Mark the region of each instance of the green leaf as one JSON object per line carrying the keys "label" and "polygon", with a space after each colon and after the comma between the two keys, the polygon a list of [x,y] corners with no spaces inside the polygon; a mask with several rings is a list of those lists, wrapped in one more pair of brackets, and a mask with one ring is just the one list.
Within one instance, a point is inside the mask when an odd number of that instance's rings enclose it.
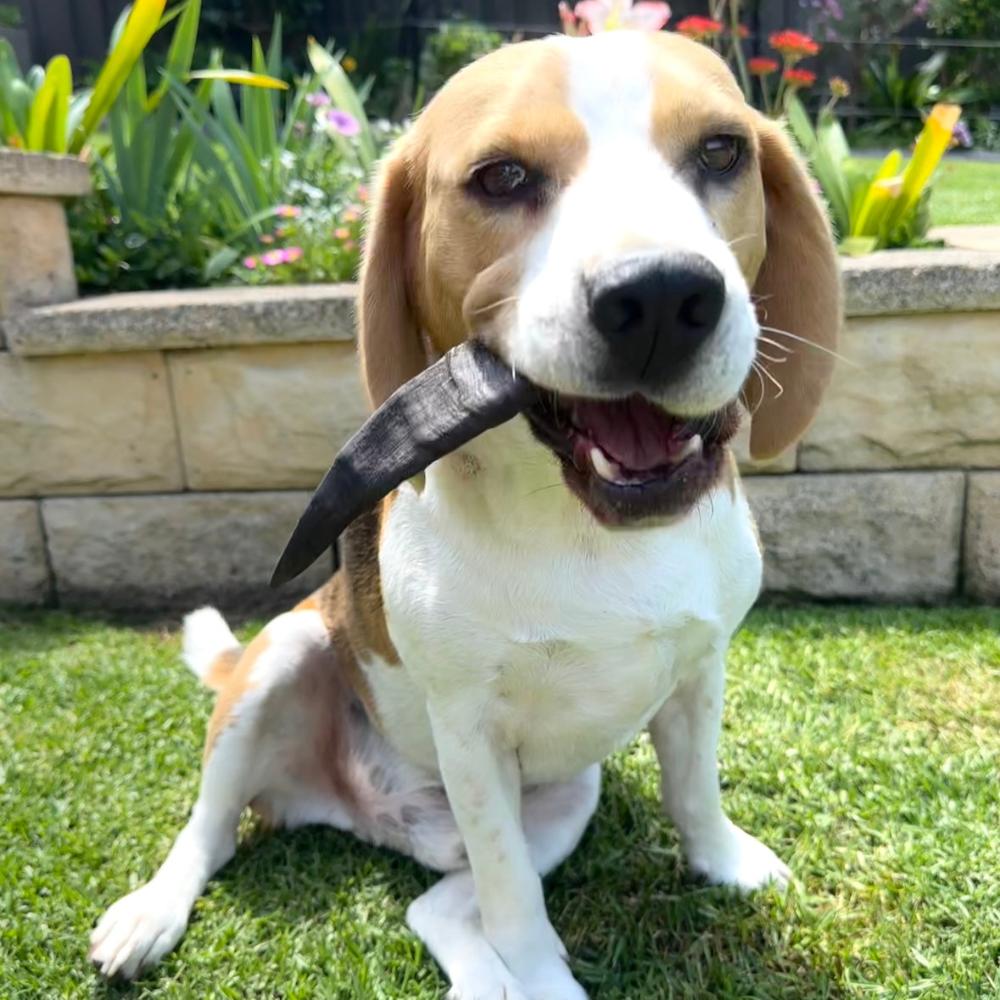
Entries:
{"label": "green leaf", "polygon": [[43,82],[36,95],[30,109],[25,137],[26,148],[30,150],[65,153],[67,144],[66,125],[72,88],[72,72],[67,56],[56,56],[51,59],[46,68]]}
{"label": "green leaf", "polygon": [[874,237],[857,237],[853,236],[842,240],[838,246],[839,251],[844,255],[854,257],[863,256],[872,252],[877,248],[878,240]]}
{"label": "green leaf", "polygon": [[101,69],[95,82],[93,94],[75,134],[70,143],[70,151],[78,153],[107,114],[154,33],[160,24],[167,0],[137,0],[132,7],[107,59]]}
{"label": "green leaf", "polygon": [[286,90],[290,87],[285,81],[272,77],[267,74],[241,70],[219,68],[194,71],[186,75],[189,80],[212,80],[219,81],[252,87],[279,90]]}
{"label": "green leaf", "polygon": [[359,124],[360,128],[356,146],[341,142],[341,147],[348,153],[358,150],[356,154],[362,168],[367,172],[375,165],[376,149],[370,126],[362,104],[353,85],[337,59],[314,39],[309,38],[307,52],[311,64],[334,106],[351,114]]}
{"label": "green leaf", "polygon": [[161,81],[148,100],[147,110],[154,111],[159,105],[168,89],[167,76],[182,80],[191,70],[191,66],[194,56],[201,11],[201,0],[189,0],[184,6],[174,31],[163,68]]}

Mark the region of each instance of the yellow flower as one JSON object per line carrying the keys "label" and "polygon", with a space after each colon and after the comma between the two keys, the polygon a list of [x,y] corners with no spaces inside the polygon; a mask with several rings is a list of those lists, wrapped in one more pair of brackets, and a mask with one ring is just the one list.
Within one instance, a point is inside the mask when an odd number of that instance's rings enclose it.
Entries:
{"label": "yellow flower", "polygon": [[830,92],[836,98],[841,99],[850,96],[851,90],[849,83],[843,78],[838,76],[830,77],[829,84]]}
{"label": "yellow flower", "polygon": [[341,64],[344,70],[349,73],[354,72],[357,68],[358,64],[356,59],[349,55],[347,55],[342,59]]}

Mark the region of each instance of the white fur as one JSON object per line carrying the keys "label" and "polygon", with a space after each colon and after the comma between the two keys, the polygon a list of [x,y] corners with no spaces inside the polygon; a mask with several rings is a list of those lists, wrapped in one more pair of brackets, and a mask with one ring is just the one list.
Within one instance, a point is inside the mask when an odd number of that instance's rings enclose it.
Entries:
{"label": "white fur", "polygon": [[[380,561],[387,622],[404,671],[369,662],[366,670],[388,735],[402,754],[428,767],[438,765],[471,865],[483,933],[529,1000],[578,1000],[585,995],[568,970],[560,941],[547,917],[539,878],[519,810],[522,783],[565,780],[603,758],[650,724],[663,772],[664,805],[678,827],[693,869],[713,880],[748,888],[789,876],[775,854],[731,823],[721,808],[716,761],[727,643],[760,589],[761,560],[746,499],[722,486],[703,497],[690,514],[665,526],[612,530],[601,528],[562,484],[558,463],[519,419],[473,441],[464,451],[429,468],[422,491],[403,486],[383,528]],[[651,140],[652,86],[645,39],[626,32],[562,44],[570,64],[570,105],[589,133],[587,164],[562,193],[530,247],[510,326],[503,336],[511,365],[543,385],[572,394],[600,394],[578,349],[578,333],[586,319],[582,276],[610,253],[680,248],[705,255],[725,275],[727,295],[722,318],[686,379],[659,400],[673,412],[703,414],[735,398],[750,368],[758,329],[746,282],[735,258],[691,190],[675,175]],[[468,961],[480,964],[482,982],[492,982],[495,969],[469,945]],[[458,906],[456,880],[439,886],[444,905]],[[435,952],[433,922],[411,923]]]}
{"label": "white fur", "polygon": [[[247,694],[234,709],[233,721],[221,732],[204,768],[198,797],[189,820],[177,838],[167,858],[150,881],[110,906],[91,934],[90,958],[105,976],[132,978],[161,959],[178,942],[187,925],[190,911],[211,876],[233,856],[240,813],[253,796],[269,786],[274,776],[268,772],[281,762],[280,757],[267,751],[266,738],[258,726],[261,708],[269,694],[310,650],[326,648],[328,634],[317,612],[294,612],[279,616],[267,625],[268,646],[254,665]],[[220,651],[236,641],[216,610],[204,607],[185,621],[184,659],[200,675],[211,661],[210,649]],[[322,821],[345,827],[350,825],[346,815],[334,815],[328,802],[326,815],[309,817],[312,822]]]}
{"label": "white fur", "polygon": [[[409,908],[409,923],[446,970],[455,1000],[582,1000],[586,995],[569,970],[564,949],[546,914],[540,876],[573,850],[596,804],[598,762],[648,724],[661,765],[664,807],[677,825],[691,868],[712,880],[747,888],[788,878],[788,870],[769,849],[729,822],[721,806],[715,757],[721,717],[725,647],[760,588],[761,561],[745,496],[722,486],[704,496],[686,517],[658,526],[612,530],[601,527],[564,486],[557,461],[518,418],[428,468],[422,491],[405,484],[388,510],[379,552],[386,619],[403,665],[363,662],[396,769],[427,777],[421,795],[444,788],[471,870],[453,871]],[[508,343],[513,365],[546,386],[584,395],[590,387],[574,353],[574,334],[582,320],[581,273],[621,249],[693,249],[709,258],[726,277],[727,299],[722,321],[686,380],[661,401],[675,412],[707,412],[736,396],[753,356],[756,323],[740,268],[696,199],[656,151],[650,135],[652,92],[644,39],[623,31],[577,41],[552,40],[570,62],[570,104],[589,134],[588,163],[565,191],[530,247]],[[326,639],[320,615],[301,611],[268,625],[271,644],[254,667],[253,688],[210,756],[192,818],[154,880],[113,906],[93,933],[93,958],[106,974],[134,974],[173,947],[206,880],[233,852],[239,811],[269,781],[254,762],[276,760],[256,723],[271,711],[265,702]],[[185,657],[198,675],[236,641],[218,615],[205,608],[190,618],[185,633]],[[352,825],[335,801],[296,798],[291,789],[286,819]],[[455,825],[428,826],[430,840],[417,856],[455,858]]]}
{"label": "white fur", "polygon": [[222,616],[214,607],[203,607],[187,615],[184,620],[182,636],[182,659],[195,675],[203,679],[219,655],[230,650],[239,650],[241,646]]}
{"label": "white fur", "polygon": [[608,259],[629,253],[685,251],[696,253],[713,263],[726,279],[726,302],[716,330],[705,340],[689,373],[663,393],[659,400],[672,413],[698,415],[713,411],[736,397],[749,371],[759,330],[747,283],[737,260],[696,195],[665,159],[652,137],[653,84],[649,66],[649,43],[642,33],[622,31],[580,39],[555,39],[569,63],[570,107],[584,125],[589,138],[585,165],[561,193],[543,226],[528,248],[511,327],[502,337],[514,368],[548,388],[580,395],[602,395],[581,348],[580,331],[589,325],[584,277]]}

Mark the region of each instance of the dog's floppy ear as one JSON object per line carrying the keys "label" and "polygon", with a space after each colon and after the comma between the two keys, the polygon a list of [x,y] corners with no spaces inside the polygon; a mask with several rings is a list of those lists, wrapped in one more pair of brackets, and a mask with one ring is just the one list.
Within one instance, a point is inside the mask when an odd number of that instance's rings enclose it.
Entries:
{"label": "dog's floppy ear", "polygon": [[418,374],[428,364],[414,310],[412,289],[416,256],[419,246],[423,193],[419,188],[417,170],[412,158],[410,136],[405,136],[398,141],[380,167],[374,187],[373,201],[364,248],[358,305],[359,329],[358,337],[362,376],[371,406],[376,409],[401,385]]}
{"label": "dog's floppy ear", "polygon": [[[833,369],[835,349],[842,318],[841,292],[837,256],[825,210],[813,190],[812,181],[780,126],[760,115],[758,128],[766,217],[766,254],[753,288],[763,338],[776,342],[780,347],[761,341],[756,363],[772,375],[775,381],[752,371],[743,390],[752,417],[750,449],[753,459],[772,458],[798,440],[814,417]],[[761,355],[787,359],[780,363]],[[775,331],[786,331],[792,338]]]}

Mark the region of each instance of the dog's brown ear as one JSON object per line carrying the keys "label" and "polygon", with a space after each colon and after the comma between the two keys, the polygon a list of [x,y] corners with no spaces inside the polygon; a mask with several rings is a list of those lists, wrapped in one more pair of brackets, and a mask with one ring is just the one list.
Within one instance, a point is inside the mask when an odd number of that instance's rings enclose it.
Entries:
{"label": "dog's brown ear", "polygon": [[743,392],[752,416],[750,448],[753,459],[773,458],[799,439],[813,419],[833,369],[835,349],[842,320],[841,290],[837,257],[826,213],[813,189],[812,181],[781,126],[760,116],[758,128],[766,217],[766,255],[752,289],[762,330],[756,363],[774,378],[773,382],[765,375],[751,371]]}
{"label": "dog's brown ear", "polygon": [[414,309],[412,289],[416,255],[419,247],[423,194],[419,189],[417,169],[412,159],[410,138],[406,136],[398,141],[381,165],[376,179],[362,262],[358,306],[359,331],[358,336],[362,376],[371,406],[376,409],[401,385],[418,374],[428,363]]}

